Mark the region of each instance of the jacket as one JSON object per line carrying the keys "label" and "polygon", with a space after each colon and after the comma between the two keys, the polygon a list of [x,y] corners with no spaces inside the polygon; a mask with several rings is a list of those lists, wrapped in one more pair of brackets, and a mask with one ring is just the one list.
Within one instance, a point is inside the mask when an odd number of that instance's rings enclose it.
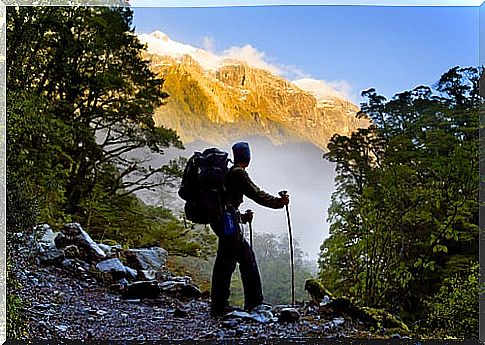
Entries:
{"label": "jacket", "polygon": [[275,209],[282,208],[285,206],[284,205],[279,197],[275,197],[262,190],[252,181],[244,168],[236,166],[232,166],[229,170],[225,178],[224,184],[225,188],[225,203],[236,211],[243,201],[243,196],[246,196],[261,205],[267,207]]}

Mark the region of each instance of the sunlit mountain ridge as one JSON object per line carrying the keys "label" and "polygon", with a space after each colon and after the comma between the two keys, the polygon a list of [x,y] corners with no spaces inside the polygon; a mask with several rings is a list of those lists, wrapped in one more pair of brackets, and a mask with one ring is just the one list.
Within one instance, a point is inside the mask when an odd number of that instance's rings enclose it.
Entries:
{"label": "sunlit mountain ridge", "polygon": [[357,119],[355,115],[359,109],[355,104],[330,92],[327,96],[301,88],[313,84],[304,81],[293,83],[278,75],[270,69],[264,69],[264,64],[257,65],[249,62],[217,55],[205,50],[173,41],[166,35],[158,31],[150,35],[141,35],[141,40],[149,45],[146,57],[151,63],[151,68],[157,76],[164,79],[164,91],[170,95],[166,103],[155,111],[155,124],[175,129],[184,143],[201,140],[218,145],[225,145],[232,141],[249,136],[259,135],[269,138],[275,145],[287,142],[309,141],[321,149],[326,150],[327,143],[335,133],[348,135],[358,128],[368,126],[368,121],[364,119]]}

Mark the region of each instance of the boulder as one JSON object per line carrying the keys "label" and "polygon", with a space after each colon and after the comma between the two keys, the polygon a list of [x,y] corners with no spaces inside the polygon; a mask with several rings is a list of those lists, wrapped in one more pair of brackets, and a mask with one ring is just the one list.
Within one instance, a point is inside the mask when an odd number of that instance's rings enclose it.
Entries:
{"label": "boulder", "polygon": [[121,296],[126,299],[152,299],[157,298],[160,294],[160,289],[158,285],[157,281],[140,281],[133,283],[126,286]]}
{"label": "boulder", "polygon": [[124,256],[128,265],[138,270],[146,270],[161,271],[165,269],[165,266],[168,259],[168,252],[162,248],[158,247],[150,247],[152,248],[147,248],[129,249],[124,252]]}
{"label": "boulder", "polygon": [[113,278],[117,280],[123,278],[133,279],[137,277],[136,271],[126,266],[117,258],[111,258],[113,259],[108,259],[97,263],[96,268],[100,271],[104,273],[112,273]]}
{"label": "boulder", "polygon": [[186,285],[182,285],[180,290],[180,294],[182,297],[191,298],[197,298],[201,297],[202,293],[201,291],[196,285],[192,284],[184,284]]}
{"label": "boulder", "polygon": [[63,249],[65,254],[65,257],[69,259],[80,258],[82,258],[81,252],[80,252],[79,248],[75,245],[68,245]]}
{"label": "boulder", "polygon": [[54,240],[59,233],[60,232],[54,232],[48,224],[42,224],[37,226],[36,225],[34,232],[42,234],[41,238],[36,242],[49,246],[55,246]]}
{"label": "boulder", "polygon": [[156,280],[157,277],[156,272],[157,271],[149,270],[138,270],[137,275],[137,279],[142,281],[147,280]]}
{"label": "boulder", "polygon": [[280,313],[278,317],[278,321],[281,322],[289,322],[287,323],[297,322],[300,318],[300,314],[296,308],[283,308]]}
{"label": "boulder", "polygon": [[65,238],[61,236],[57,239],[56,244],[62,247],[63,246],[74,244],[87,254],[88,258],[93,261],[98,261],[102,260],[106,258],[106,254],[91,238],[88,233],[84,231],[79,223],[70,223],[65,225],[61,231]]}
{"label": "boulder", "polygon": [[121,245],[113,245],[113,246],[103,243],[98,243],[98,247],[102,249],[105,254],[107,258],[115,258],[120,251],[121,253]]}
{"label": "boulder", "polygon": [[56,264],[60,263],[64,260],[65,256],[64,252],[55,248],[49,248],[47,249],[41,249],[39,253],[38,254],[38,258],[42,263],[47,264]]}
{"label": "boulder", "polygon": [[160,283],[160,287],[162,291],[168,293],[173,294],[177,294],[181,297],[190,298],[199,298],[202,294],[201,290],[197,286],[193,284],[187,284],[183,282],[173,281],[168,281]]}

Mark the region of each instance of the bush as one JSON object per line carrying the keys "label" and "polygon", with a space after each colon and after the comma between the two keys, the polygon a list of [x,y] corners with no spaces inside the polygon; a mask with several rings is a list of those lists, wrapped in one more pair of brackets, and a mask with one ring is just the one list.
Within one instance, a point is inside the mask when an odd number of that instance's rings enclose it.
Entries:
{"label": "bush", "polygon": [[479,263],[471,263],[469,270],[465,275],[461,276],[457,275],[445,279],[443,284],[437,294],[426,302],[426,305],[429,309],[429,314],[425,325],[421,327],[420,332],[432,338],[454,338],[469,339],[473,338],[478,339],[479,331],[479,282],[478,277],[479,267]]}

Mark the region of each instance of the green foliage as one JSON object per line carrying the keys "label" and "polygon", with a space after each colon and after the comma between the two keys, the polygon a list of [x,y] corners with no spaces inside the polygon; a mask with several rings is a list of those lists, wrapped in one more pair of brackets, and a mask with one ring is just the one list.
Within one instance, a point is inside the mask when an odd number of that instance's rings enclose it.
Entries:
{"label": "green foliage", "polygon": [[450,337],[466,339],[478,339],[479,333],[479,297],[480,293],[478,276],[479,268],[479,263],[469,263],[469,269],[463,274],[445,278],[443,284],[435,295],[428,298],[425,305],[429,308],[428,317],[424,324],[420,326],[420,331],[431,338],[439,338]]}
{"label": "green foliage", "polygon": [[[85,220],[89,212],[83,207],[92,197],[100,176],[108,174],[113,178],[107,191],[113,194],[120,191],[129,192],[161,184],[154,181],[156,176],[164,175],[167,170],[147,166],[129,154],[138,149],[145,148],[156,154],[163,153],[163,148],[173,145],[182,147],[176,133],[168,129],[155,127],[152,114],[167,95],[162,92],[163,80],[156,78],[140,55],[144,48],[134,33],[131,9],[122,7],[8,7],[7,12],[7,55],[10,62],[7,67],[8,108],[8,164],[14,173],[29,179],[42,197],[43,205],[41,212],[42,220],[52,223],[73,217],[77,220]],[[117,176],[111,172],[114,166],[121,172]]]}
{"label": "green foliage", "polygon": [[[337,190],[332,196],[332,203],[329,210],[330,236],[321,246],[320,265],[320,277],[325,285],[337,294],[351,297],[364,306],[383,308],[400,313],[412,321],[426,317],[427,311],[422,302],[438,291],[446,278],[452,276],[457,269],[452,263],[455,258],[477,259],[478,253],[478,110],[482,101],[478,95],[479,70],[475,68],[461,68],[455,67],[443,75],[436,86],[437,93],[423,85],[396,95],[389,101],[371,89],[363,92],[368,101],[364,103],[358,116],[368,116],[372,121],[371,127],[354,132],[350,137],[335,135],[331,141],[325,158],[336,163],[337,179]],[[464,272],[461,265],[458,271]]]}

